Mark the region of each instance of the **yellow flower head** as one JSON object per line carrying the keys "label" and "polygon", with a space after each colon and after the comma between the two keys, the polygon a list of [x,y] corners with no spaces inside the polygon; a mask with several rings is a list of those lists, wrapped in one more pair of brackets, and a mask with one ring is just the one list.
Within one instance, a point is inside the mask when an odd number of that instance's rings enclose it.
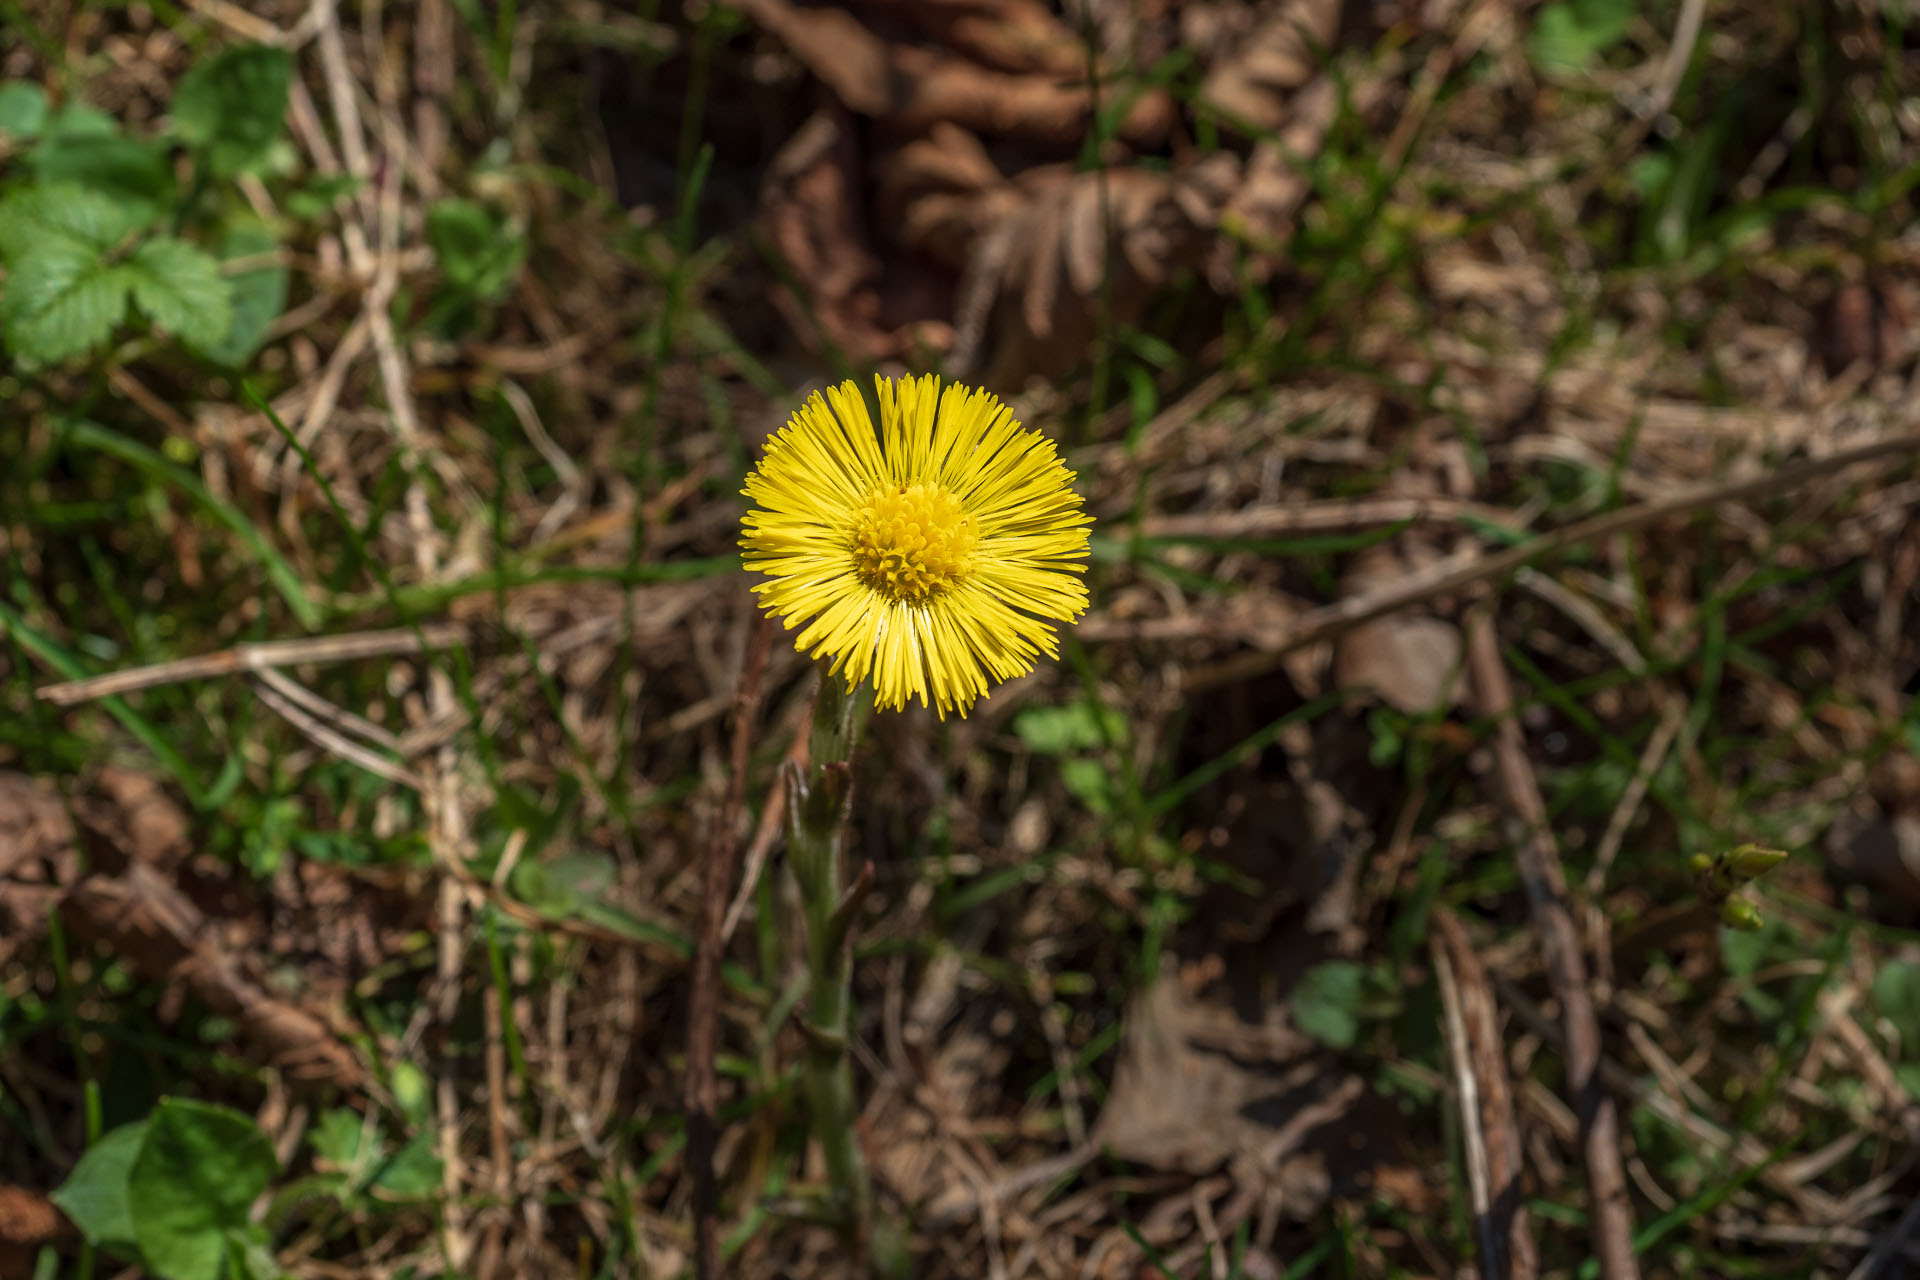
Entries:
{"label": "yellow flower head", "polygon": [[1021,426],[994,396],[928,377],[876,381],[882,421],[877,432],[855,382],[814,394],[769,442],[743,493],[756,505],[744,518],[744,563],[770,577],[755,587],[766,609],[800,632],[797,648],[832,660],[830,675],[844,674],[849,690],[871,675],[880,708],[901,709],[912,699],[964,715],[991,684],[1031,671],[1036,654],[1058,657],[1052,622],[1074,619],[1086,609],[1085,566],[1091,522],[1052,441]]}

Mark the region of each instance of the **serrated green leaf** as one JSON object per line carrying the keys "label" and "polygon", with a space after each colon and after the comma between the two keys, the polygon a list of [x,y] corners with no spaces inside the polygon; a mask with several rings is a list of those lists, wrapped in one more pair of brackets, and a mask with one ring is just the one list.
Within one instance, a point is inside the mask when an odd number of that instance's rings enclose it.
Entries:
{"label": "serrated green leaf", "polygon": [[1351,1047],[1357,1037],[1365,971],[1358,965],[1343,961],[1330,961],[1313,967],[1302,976],[1291,994],[1290,1003],[1295,1021],[1302,1031],[1332,1047],[1342,1049]]}
{"label": "serrated green leaf", "polygon": [[182,81],[172,104],[172,117],[181,138],[203,154],[212,172],[225,178],[249,170],[262,161],[281,131],[292,74],[292,59],[287,50],[261,45],[231,47],[198,64]]}
{"label": "serrated green leaf", "polygon": [[334,1108],[324,1113],[309,1134],[309,1141],[317,1158],[331,1170],[348,1174],[354,1183],[379,1154],[380,1142],[378,1127],[369,1128],[362,1116],[346,1108]]}
{"label": "serrated green leaf", "polygon": [[213,258],[197,247],[172,237],[160,237],[145,242],[124,265],[134,302],[153,324],[192,346],[209,346],[224,340],[233,325],[232,291]]}
{"label": "serrated green leaf", "polygon": [[152,1270],[169,1280],[222,1280],[230,1232],[246,1230],[253,1202],[266,1190],[278,1167],[269,1141],[249,1117],[230,1109],[182,1099],[163,1099],[150,1118],[147,1135],[130,1171],[127,1185],[135,1239]]}
{"label": "serrated green leaf", "polygon": [[369,1186],[369,1193],[376,1199],[391,1202],[415,1202],[432,1198],[441,1189],[443,1161],[434,1151],[432,1134],[422,1133],[410,1140],[382,1165]]}
{"label": "serrated green leaf", "polygon": [[[225,277],[231,296],[232,320],[224,337],[210,344],[198,344],[197,349],[208,358],[230,367],[246,366],[265,341],[273,323],[285,309],[289,280],[288,270],[276,262]],[[228,229],[219,246],[218,255],[222,263],[270,254],[280,247],[271,232],[256,224],[240,224]]]}
{"label": "serrated green leaf", "polygon": [[455,289],[480,299],[497,300],[510,287],[526,257],[525,237],[513,232],[501,218],[483,206],[469,200],[451,199],[438,202],[427,211],[426,234],[444,276]]}
{"label": "serrated green leaf", "polygon": [[[10,262],[36,253],[52,242],[71,241],[98,251],[110,248],[139,226],[133,212],[111,196],[70,182],[24,188],[0,200],[0,257]],[[68,246],[56,243],[56,249]]]}
{"label": "serrated green leaf", "polygon": [[134,1231],[128,1196],[128,1175],[147,1132],[146,1120],[120,1126],[99,1137],[85,1152],[65,1182],[52,1195],[52,1200],[93,1244],[125,1252],[133,1245]]}
{"label": "serrated green leaf", "polygon": [[96,252],[78,244],[49,245],[10,269],[0,299],[0,332],[17,358],[42,363],[59,361],[102,345],[125,316],[128,281],[119,269],[104,262]]}
{"label": "serrated green leaf", "polygon": [[164,151],[156,145],[119,136],[111,120],[89,109],[72,107],[62,110],[27,157],[27,164],[40,184],[70,183],[112,196],[121,204],[125,215],[134,225],[146,226],[156,219],[174,191],[173,176]]}
{"label": "serrated green leaf", "polygon": [[353,193],[361,186],[361,180],[349,174],[315,175],[304,188],[289,192],[285,199],[285,208],[296,217],[308,220],[319,220],[329,215],[340,198]]}
{"label": "serrated green leaf", "polygon": [[13,81],[0,85],[0,132],[26,141],[38,137],[45,125],[49,110],[45,92],[39,85],[24,81]]}

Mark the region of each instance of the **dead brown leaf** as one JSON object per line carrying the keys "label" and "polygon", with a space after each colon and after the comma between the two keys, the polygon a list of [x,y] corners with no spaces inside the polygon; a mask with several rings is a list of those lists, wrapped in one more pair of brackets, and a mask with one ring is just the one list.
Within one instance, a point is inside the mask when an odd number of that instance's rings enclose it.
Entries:
{"label": "dead brown leaf", "polygon": [[1291,98],[1285,122],[1276,139],[1258,142],[1247,162],[1244,177],[1224,209],[1222,223],[1267,253],[1277,252],[1291,234],[1293,221],[1311,187],[1305,164],[1319,152],[1339,110],[1339,89],[1330,77],[1320,76]]}
{"label": "dead brown leaf", "polygon": [[868,0],[865,7],[900,17],[949,48],[994,69],[1015,74],[1083,75],[1086,71],[1087,57],[1082,37],[1036,0],[879,0]]}
{"label": "dead brown leaf", "polygon": [[34,1260],[41,1246],[72,1238],[75,1233],[73,1227],[44,1193],[25,1187],[0,1184],[0,1277],[26,1276],[34,1273]]}
{"label": "dead brown leaf", "polygon": [[[802,6],[783,0],[744,0],[741,6],[828,86],[845,106],[907,135],[923,133],[945,120],[979,132],[1059,146],[1071,146],[1083,139],[1092,120],[1093,96],[1083,84],[1063,80],[1059,74],[1012,74],[983,67],[956,53],[885,40],[844,8]],[[1178,114],[1170,96],[1154,90],[1141,95],[1116,127],[1117,136],[1130,143],[1149,145],[1164,139]]]}
{"label": "dead brown leaf", "polygon": [[1909,305],[1899,292],[1876,281],[1851,281],[1838,288],[1828,306],[1819,346],[1829,375],[1837,375],[1858,362],[1874,368],[1899,362],[1908,352],[1912,320]]}
{"label": "dead brown leaf", "polygon": [[1133,1005],[1112,1089],[1092,1136],[1095,1145],[1116,1157],[1166,1171],[1202,1175],[1228,1165],[1263,1180],[1285,1214],[1311,1215],[1331,1195],[1371,1181],[1373,1168],[1386,1160],[1390,1132],[1362,1080],[1341,1070],[1316,1043],[1285,1023],[1249,1024],[1230,1009],[1194,999],[1179,979],[1163,978]]}
{"label": "dead brown leaf", "polygon": [[179,865],[190,851],[188,820],[155,779],[143,774],[109,767],[96,780],[96,792],[77,802],[79,816],[88,829],[122,856],[166,872]]}
{"label": "dead brown leaf", "polygon": [[66,807],[51,787],[18,774],[0,773],[0,964],[6,963],[20,945],[39,935],[65,888],[79,875],[80,857]]}
{"label": "dead brown leaf", "polygon": [[845,111],[832,109],[815,113],[788,141],[775,158],[762,194],[761,226],[773,247],[806,291],[804,300],[781,288],[773,296],[796,333],[808,334],[817,326],[828,343],[860,361],[872,361],[890,354],[896,345],[892,336],[877,325],[881,263],[869,247],[859,193],[859,155]]}
{"label": "dead brown leaf", "polygon": [[349,1089],[361,1083],[362,1072],[351,1050],[315,1016],[268,993],[243,961],[223,947],[215,924],[173,884],[144,862],[132,862],[122,876],[89,875],[69,892],[61,912],[77,934],[109,947],[117,957],[156,983],[181,986],[213,1010],[235,1020],[273,1061],[297,1080],[330,1082]]}
{"label": "dead brown leaf", "polygon": [[1016,389],[1034,372],[1076,365],[1098,331],[1101,306],[1107,307],[1112,324],[1133,323],[1175,270],[1199,263],[1213,242],[1219,211],[1238,182],[1238,158],[1217,152],[1176,176],[1132,167],[1084,174],[1055,170],[1022,175],[1031,197],[977,240],[959,291],[955,345],[948,364],[961,377],[974,370],[987,386]]}
{"label": "dead brown leaf", "polygon": [[1920,908],[1920,817],[1901,815],[1879,818],[1845,815],[1831,827],[1826,845],[1830,864],[1842,878],[1863,885],[1882,898],[1891,898],[1910,908]]}
{"label": "dead brown leaf", "polygon": [[92,852],[91,865],[114,868],[83,876],[79,836],[60,797],[47,784],[14,773],[0,773],[0,963],[42,932],[55,908],[78,935],[108,946],[118,958],[158,985],[184,987],[203,1003],[234,1020],[295,1078],[328,1081],[351,1088],[362,1079],[352,1051],[315,1016],[270,994],[243,961],[225,949],[220,926],[175,885],[174,876],[190,849],[187,820],[154,779],[128,771],[106,770],[92,790],[74,801]]}
{"label": "dead brown leaf", "polygon": [[[1342,688],[1368,688],[1394,708],[1411,715],[1428,713],[1444,704],[1456,705],[1461,697],[1463,681],[1459,678],[1463,643],[1456,625],[1428,614],[1402,611],[1382,616],[1343,633],[1335,642],[1335,679]],[[1382,546],[1361,553],[1342,581],[1342,595],[1354,596],[1398,580],[1438,558],[1418,550],[1411,560],[1392,548]]]}
{"label": "dead brown leaf", "polygon": [[1340,25],[1342,0],[1288,0],[1242,35],[1234,32],[1231,18],[1215,18],[1228,40],[1223,57],[1211,66],[1201,88],[1201,101],[1230,118],[1262,131],[1276,130],[1290,118],[1288,97],[1308,81],[1317,70]]}

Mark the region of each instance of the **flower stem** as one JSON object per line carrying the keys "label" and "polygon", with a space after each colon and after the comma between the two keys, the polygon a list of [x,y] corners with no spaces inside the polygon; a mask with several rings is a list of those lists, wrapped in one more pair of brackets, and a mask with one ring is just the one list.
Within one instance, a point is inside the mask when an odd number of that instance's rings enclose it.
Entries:
{"label": "flower stem", "polygon": [[852,787],[851,758],[857,698],[834,675],[823,675],[814,710],[808,765],[789,765],[789,860],[798,884],[806,930],[806,954],[810,978],[809,1001],[803,1025],[808,1041],[803,1084],[812,1128],[826,1160],[829,1201],[842,1217],[849,1234],[862,1245],[868,1240],[874,1211],[870,1175],[855,1132],[857,1115],[848,1050],[850,1030],[851,926],[860,901],[871,884],[870,867],[844,890],[843,840]]}

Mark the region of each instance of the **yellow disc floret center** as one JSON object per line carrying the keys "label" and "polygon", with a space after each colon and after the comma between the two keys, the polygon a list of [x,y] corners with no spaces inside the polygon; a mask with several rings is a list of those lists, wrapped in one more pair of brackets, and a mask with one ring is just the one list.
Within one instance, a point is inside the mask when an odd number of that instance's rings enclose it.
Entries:
{"label": "yellow disc floret center", "polygon": [[857,577],[865,585],[891,601],[918,605],[945,594],[963,580],[971,568],[978,537],[976,523],[966,512],[958,498],[939,484],[913,484],[884,487],[870,494],[855,512],[850,552]]}

